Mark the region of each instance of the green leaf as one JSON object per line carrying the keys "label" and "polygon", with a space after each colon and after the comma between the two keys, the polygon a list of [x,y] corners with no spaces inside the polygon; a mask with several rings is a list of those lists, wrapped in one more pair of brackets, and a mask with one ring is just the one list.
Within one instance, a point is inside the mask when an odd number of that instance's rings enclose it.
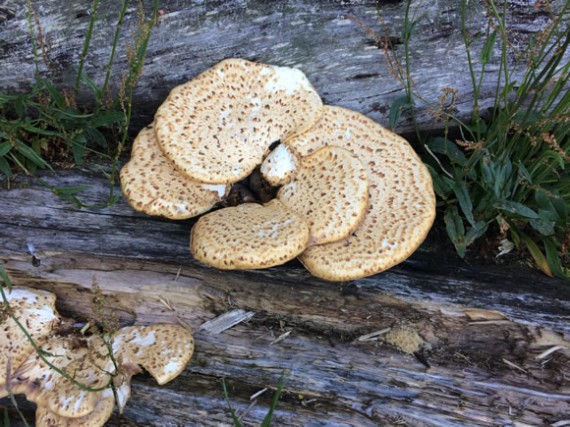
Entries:
{"label": "green leaf", "polygon": [[446,155],[451,162],[463,166],[467,160],[465,155],[461,149],[453,142],[445,138],[441,137],[431,137],[427,142],[428,147],[435,153]]}
{"label": "green leaf", "polygon": [[473,207],[470,195],[465,182],[458,182],[454,184],[453,190],[457,198],[458,202],[465,217],[469,223],[473,226],[475,225],[475,221],[473,213]]}
{"label": "green leaf", "polygon": [[483,66],[489,63],[492,58],[497,35],[495,31],[489,35],[485,41],[484,45],[481,52],[480,59]]}
{"label": "green leaf", "polygon": [[124,120],[124,113],[119,111],[108,110],[99,112],[90,119],[90,125],[95,128],[104,127],[111,127],[116,124],[121,124]]}
{"label": "green leaf", "polygon": [[6,273],[4,268],[3,265],[0,265],[0,285],[5,286],[8,290],[9,288],[10,290],[12,285],[11,280],[7,273]]}
{"label": "green leaf", "polygon": [[8,162],[4,157],[0,157],[0,173],[4,174],[7,177],[11,177],[12,175],[10,166]]}
{"label": "green leaf", "polygon": [[65,108],[67,105],[65,98],[62,94],[50,80],[46,79],[42,79],[37,83],[41,83],[46,90],[47,90],[50,95],[52,99],[59,108]]}
{"label": "green leaf", "polygon": [[529,221],[531,227],[544,236],[550,236],[554,234],[555,230],[555,221],[549,220],[545,218],[541,218],[539,219],[533,219]]}
{"label": "green leaf", "polygon": [[402,112],[408,109],[412,108],[413,104],[410,101],[409,96],[403,96],[395,99],[392,103],[389,112],[389,127],[393,129],[396,127],[400,119]]}
{"label": "green leaf", "polygon": [[47,168],[51,169],[51,166],[37,153],[31,148],[20,141],[16,144],[15,149],[26,158],[32,162],[36,166],[42,168]]}
{"label": "green leaf", "polygon": [[478,221],[475,225],[469,228],[465,236],[465,243],[466,247],[470,246],[473,242],[479,238],[484,235],[488,228],[488,224],[484,221]]}
{"label": "green leaf", "polygon": [[72,146],[72,151],[74,159],[75,164],[81,166],[83,163],[86,145],[86,138],[84,132],[80,132],[75,134],[71,142]]}
{"label": "green leaf", "polygon": [[446,225],[446,230],[451,240],[455,247],[456,251],[461,258],[465,257],[466,248],[465,231],[461,217],[459,215],[456,207],[452,205],[447,211],[444,217],[444,221]]}
{"label": "green leaf", "polygon": [[271,405],[268,412],[261,423],[261,427],[270,427],[275,409],[277,406],[278,402],[283,390],[285,382],[283,376],[282,376],[273,398]]}
{"label": "green leaf", "polygon": [[227,404],[230,411],[230,414],[235,427],[241,427],[241,423],[234,410],[229,399],[229,395],[226,384],[224,378],[222,378],[222,385],[225,399]]}
{"label": "green leaf", "polygon": [[562,265],[559,252],[554,239],[552,238],[545,238],[543,242],[545,249],[547,262],[551,268],[552,272],[556,275],[560,277],[564,277],[566,276]]}
{"label": "green leaf", "polygon": [[493,205],[498,209],[503,210],[515,215],[526,218],[531,219],[538,219],[540,218],[539,214],[530,208],[520,203],[512,201],[504,201]]}
{"label": "green leaf", "polygon": [[530,237],[522,233],[520,235],[522,241],[525,245],[529,251],[536,263],[538,268],[545,274],[551,277],[554,276],[546,258],[537,245]]}
{"label": "green leaf", "polygon": [[8,141],[4,141],[6,142],[0,143],[0,157],[2,157],[9,153],[12,148],[12,144]]}

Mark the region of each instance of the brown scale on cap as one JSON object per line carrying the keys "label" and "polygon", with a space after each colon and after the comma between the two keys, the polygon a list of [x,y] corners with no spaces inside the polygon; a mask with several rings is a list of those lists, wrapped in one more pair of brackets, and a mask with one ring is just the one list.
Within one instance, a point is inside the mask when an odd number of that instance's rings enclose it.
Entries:
{"label": "brown scale on cap", "polygon": [[251,203],[219,210],[202,217],[193,228],[191,235],[190,250],[195,259],[205,264],[222,269],[255,269],[271,267],[282,264],[296,257],[306,248],[309,238],[309,226],[303,217],[289,210],[279,200],[275,199],[264,205]]}
{"label": "brown scale on cap", "polygon": [[123,193],[133,208],[151,215],[158,215],[173,219],[187,219],[210,210],[216,203],[220,202],[227,192],[227,186],[204,184],[193,181],[177,171],[172,163],[164,156],[157,143],[152,126],[142,129],[134,141],[130,160],[122,169],[120,174]]}
{"label": "brown scale on cap", "polygon": [[276,197],[290,209],[305,217],[309,224],[311,235],[309,245],[315,245],[337,241],[346,237],[357,228],[363,219],[368,207],[368,180],[366,170],[358,158],[351,154],[348,150],[334,146],[326,146],[307,156],[302,158],[300,167],[292,181],[281,188]]}
{"label": "brown scale on cap", "polygon": [[357,229],[347,238],[337,242],[310,247],[299,258],[312,274],[327,280],[338,281],[353,280],[381,272],[405,260],[424,240],[435,218],[435,198],[430,174],[410,145],[404,139],[382,127],[364,115],[339,107],[326,106],[322,119],[309,131],[284,142],[300,156],[306,156],[326,145],[335,145],[345,148],[362,161],[367,171],[369,186],[369,206],[364,219]]}
{"label": "brown scale on cap", "polygon": [[161,324],[149,326],[134,326],[120,329],[113,337],[113,352],[118,355],[123,365],[140,365],[151,374],[158,384],[163,385],[177,376],[181,373],[192,356],[194,348],[194,342],[191,330],[175,324]]}
{"label": "brown scale on cap", "polygon": [[[175,324],[163,324],[148,326],[134,326],[118,330],[112,337],[96,335],[86,336],[71,333],[64,336],[57,335],[58,331],[50,327],[46,332],[45,327],[54,317],[55,294],[24,288],[15,288],[7,296],[15,314],[31,317],[29,322],[24,321],[32,337],[42,337],[43,343],[38,338],[36,342],[42,349],[41,355],[32,348],[16,370],[0,372],[0,398],[10,393],[25,394],[27,399],[37,404],[36,425],[48,427],[73,426],[99,427],[104,425],[112,413],[116,398],[121,413],[130,395],[130,382],[132,375],[142,372],[141,365],[162,385],[179,375],[189,361],[193,352],[194,344],[191,330]],[[6,349],[20,349],[9,342],[16,336],[9,328],[14,325],[8,324],[8,328],[0,355],[8,354]],[[65,371],[74,381],[68,379],[58,371]],[[116,396],[110,386],[112,381],[115,387]]]}
{"label": "brown scale on cap", "polygon": [[246,177],[259,165],[273,142],[302,132],[310,128],[322,115],[322,101],[303,73],[296,69],[259,64],[240,59],[227,59],[214,66],[187,83],[173,89],[166,100],[158,109],[155,116],[155,132],[162,151],[175,165],[182,172],[193,180],[206,183],[234,183]]}
{"label": "brown scale on cap", "polygon": [[[24,327],[37,344],[44,342],[59,322],[59,315],[55,309],[55,294],[40,290],[13,287],[10,291],[5,290],[8,302],[12,310],[12,314]],[[7,377],[11,378],[13,374],[35,349],[22,330],[10,316],[1,325],[0,344],[0,397],[7,396],[7,391],[5,385]]]}

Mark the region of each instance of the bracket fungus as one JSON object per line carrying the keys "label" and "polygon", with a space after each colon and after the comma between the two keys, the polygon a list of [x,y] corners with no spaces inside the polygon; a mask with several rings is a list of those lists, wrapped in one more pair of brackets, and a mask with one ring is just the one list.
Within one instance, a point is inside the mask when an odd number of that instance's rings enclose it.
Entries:
{"label": "bracket fungus", "polygon": [[192,230],[190,246],[192,255],[202,263],[222,269],[260,269],[282,264],[298,256],[307,246],[309,239],[309,226],[303,217],[286,208],[279,200],[275,199],[264,205],[249,203],[223,209],[211,213],[200,218]]}
{"label": "bracket fungus", "polygon": [[[120,329],[110,335],[95,334],[88,336],[77,333],[58,334],[57,328],[51,328],[39,338],[32,333],[38,329],[27,321],[31,335],[40,350],[36,352],[31,342],[22,358],[22,351],[16,351],[13,358],[10,348],[0,339],[1,355],[14,364],[12,371],[0,371],[0,397],[12,394],[24,394],[28,400],[36,403],[36,426],[103,426],[110,416],[116,403],[122,411],[130,395],[130,378],[144,368],[162,385],[179,375],[190,360],[194,347],[192,331],[177,324],[161,324],[149,326],[133,326]],[[9,303],[22,318],[33,319],[38,310],[44,309],[44,302],[55,303],[55,295],[44,291],[14,287],[11,293],[7,293]],[[58,322],[59,317],[51,307]],[[13,333],[1,338],[11,337]]]}
{"label": "bracket fungus", "polygon": [[301,133],[314,125],[322,113],[322,102],[318,94],[302,72],[292,68],[271,66],[238,59],[227,59],[214,66],[187,83],[174,88],[155,114],[156,137],[165,156],[173,162],[177,169],[196,181],[215,184],[234,183],[249,175],[262,161],[273,142]]}
{"label": "bracket fungus", "polygon": [[[435,197],[429,172],[407,141],[359,113],[338,107],[324,106],[318,94],[300,70],[261,64],[239,59],[227,59],[205,71],[192,80],[173,89],[156,112],[152,129],[143,130],[135,142],[131,160],[121,173],[124,194],[134,208],[150,214],[176,218],[172,211],[184,211],[184,218],[204,213],[211,208],[225,208],[205,214],[195,224],[190,236],[190,251],[197,261],[222,269],[254,269],[275,266],[296,257],[315,276],[332,281],[352,280],[379,273],[406,259],[424,240],[435,218]],[[254,185],[260,188],[270,188],[254,199]],[[206,193],[205,199],[192,195],[197,188]],[[177,205],[182,199],[199,210]],[[141,153],[143,144],[149,144],[148,153]],[[139,174],[138,166],[148,171]],[[162,177],[149,178],[156,173]]]}

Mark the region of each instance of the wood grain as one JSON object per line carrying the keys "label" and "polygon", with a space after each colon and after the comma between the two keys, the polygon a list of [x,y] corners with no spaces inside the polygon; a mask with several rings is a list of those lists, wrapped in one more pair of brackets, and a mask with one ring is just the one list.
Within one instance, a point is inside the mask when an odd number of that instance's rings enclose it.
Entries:
{"label": "wood grain", "polygon": [[[132,396],[123,415],[114,414],[109,426],[128,425],[232,425],[220,382],[226,379],[232,404],[239,411],[250,406],[249,396],[268,386],[244,420],[255,425],[263,419],[280,378],[285,377],[285,391],[275,416],[275,425],[297,426],[306,425],[396,425],[400,422],[418,426],[501,425],[516,423],[542,425],[562,420],[570,411],[569,362],[570,286],[522,267],[503,268],[491,265],[466,265],[439,244],[433,235],[407,262],[385,273],[349,283],[328,283],[311,277],[297,262],[262,271],[222,272],[196,264],[188,254],[188,233],[193,221],[175,222],[135,214],[123,201],[108,209],[77,209],[53,195],[47,185],[86,185],[85,201],[101,202],[107,194],[106,181],[89,171],[67,171],[43,176],[44,186],[24,178],[0,193],[0,259],[17,286],[31,286],[56,292],[59,312],[81,323],[115,317],[122,325],[180,321],[195,329],[197,352],[180,378],[160,388],[147,376],[135,377]],[[383,338],[363,342],[358,338],[376,331],[402,328],[418,332],[426,345],[416,354],[405,354]],[[252,318],[218,334],[200,327],[203,323],[236,309],[254,313]],[[34,266],[26,245],[33,243],[40,266]],[[561,348],[545,358],[536,357],[556,345]],[[104,295],[103,314],[93,300]],[[33,406],[19,401],[33,419]]]}

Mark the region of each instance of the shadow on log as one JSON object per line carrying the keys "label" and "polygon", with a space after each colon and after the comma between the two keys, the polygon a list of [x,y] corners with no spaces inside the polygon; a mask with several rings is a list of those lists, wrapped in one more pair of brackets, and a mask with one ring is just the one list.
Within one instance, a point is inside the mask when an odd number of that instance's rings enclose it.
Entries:
{"label": "shadow on log", "polygon": [[[267,413],[273,392],[283,376],[286,388],[275,415],[275,425],[373,426],[378,425],[448,426],[471,425],[549,425],[565,419],[570,411],[570,321],[570,286],[523,267],[501,267],[493,265],[466,265],[432,236],[409,260],[385,273],[348,283],[327,283],[311,277],[297,261],[269,270],[224,272],[201,266],[192,260],[187,249],[191,221],[175,222],[144,216],[132,211],[123,200],[107,209],[77,209],[53,195],[47,186],[86,186],[84,203],[98,203],[106,198],[107,183],[88,171],[68,171],[42,176],[44,186],[22,178],[9,190],[0,191],[0,259],[16,285],[52,290],[58,297],[58,311],[80,322],[101,321],[94,299],[104,297],[105,316],[115,316],[123,325],[181,321],[195,329],[196,353],[186,370],[173,382],[159,388],[149,376],[135,377],[132,396],[123,415],[115,414],[108,425],[224,425],[232,424],[220,381],[225,377],[233,407],[242,412],[251,405],[250,396],[268,387],[244,417],[244,422],[258,424]],[[211,325],[211,321],[229,313],[245,320],[219,333]],[[23,409],[33,419],[33,405],[20,400]],[[36,263],[28,251],[30,242],[36,248]],[[408,347],[406,336],[418,345]],[[6,398],[0,404],[10,406]]]}

